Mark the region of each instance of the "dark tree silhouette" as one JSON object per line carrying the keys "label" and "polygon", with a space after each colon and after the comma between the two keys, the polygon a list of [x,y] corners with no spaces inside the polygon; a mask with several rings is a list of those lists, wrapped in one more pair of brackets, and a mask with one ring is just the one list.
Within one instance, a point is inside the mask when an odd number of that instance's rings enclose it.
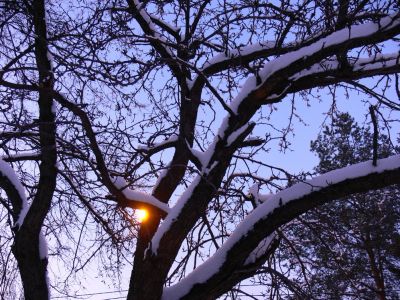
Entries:
{"label": "dark tree silhouette", "polygon": [[[400,109],[395,94],[400,94],[397,75],[399,68],[398,36],[400,31],[400,19],[398,1],[269,1],[147,1],[127,0],[89,1],[1,0],[0,5],[0,77],[1,111],[0,131],[2,158],[0,162],[1,222],[9,225],[7,248],[1,249],[6,255],[10,245],[20,273],[25,299],[47,299],[52,285],[58,292],[67,287],[74,274],[85,269],[89,262],[97,260],[100,269],[115,279],[123,265],[133,263],[127,299],[214,299],[229,291],[232,297],[246,291],[235,285],[263,270],[267,274],[276,274],[277,269],[262,267],[276,248],[275,232],[281,226],[316,206],[361,192],[371,191],[400,183],[400,159],[396,156],[354,165],[282,189],[297,180],[267,153],[270,147],[286,149],[290,142],[289,133],[294,130],[297,104],[321,96],[320,101],[336,101],[338,95],[351,95],[351,103],[367,99],[375,106],[376,119],[384,125],[390,125],[389,113]],[[47,277],[49,259],[66,269],[63,279],[49,284]],[[286,103],[292,105],[290,118],[284,127],[271,121]],[[140,223],[131,209],[146,209],[150,218]],[[250,136],[261,131],[264,138]]]}

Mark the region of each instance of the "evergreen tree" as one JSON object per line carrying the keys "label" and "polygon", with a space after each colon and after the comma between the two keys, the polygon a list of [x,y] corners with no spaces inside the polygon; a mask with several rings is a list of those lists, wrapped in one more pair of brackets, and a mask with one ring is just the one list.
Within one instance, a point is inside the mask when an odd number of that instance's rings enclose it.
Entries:
{"label": "evergreen tree", "polygon": [[[300,271],[308,277],[306,281],[308,292],[315,299],[400,299],[400,237],[399,233],[400,223],[400,211],[399,186],[393,186],[377,191],[359,194],[327,204],[304,215],[290,226],[287,233],[291,236],[296,236],[295,250],[297,257],[302,260]],[[348,113],[336,114],[330,127],[326,127],[316,140],[311,143],[311,150],[319,156],[320,161],[315,170],[319,173],[323,173],[363,161],[372,159],[373,145],[373,136],[369,129],[360,127]],[[389,156],[395,152],[387,136],[381,134],[378,145],[378,157],[383,158]]]}

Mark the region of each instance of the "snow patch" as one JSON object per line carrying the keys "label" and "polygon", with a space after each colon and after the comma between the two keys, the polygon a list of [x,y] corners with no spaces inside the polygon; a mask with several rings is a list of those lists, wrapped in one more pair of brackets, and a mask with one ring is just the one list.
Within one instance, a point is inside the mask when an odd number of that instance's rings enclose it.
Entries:
{"label": "snow patch", "polygon": [[27,199],[25,193],[24,187],[22,185],[15,172],[9,164],[1,159],[0,160],[0,171],[1,175],[7,177],[8,179],[18,192],[19,195],[22,202],[22,207],[19,215],[17,220],[15,224],[15,226],[21,227],[28,211],[28,206]]}
{"label": "snow patch", "polygon": [[46,52],[46,56],[49,62],[50,66],[50,71],[53,72],[54,66],[53,58],[52,54],[48,51]]}
{"label": "snow patch", "polygon": [[213,65],[236,57],[245,56],[256,52],[260,52],[274,47],[276,43],[276,41],[266,41],[264,42],[260,42],[246,46],[243,46],[236,49],[231,49],[226,52],[218,54],[207,61],[202,68],[201,71]]}
{"label": "snow patch", "polygon": [[[202,166],[202,170],[201,171],[203,174],[208,171],[212,169],[211,166],[209,169],[208,166],[215,149],[216,144],[219,140],[219,136],[217,135],[214,139],[212,143],[208,146],[207,150],[203,152],[189,147],[191,146],[188,143],[188,147],[192,153],[200,162]],[[215,166],[214,163],[213,166]]]}
{"label": "snow patch", "polygon": [[154,36],[145,36],[150,40],[157,40],[162,44],[164,45],[164,48],[168,53],[171,57],[174,57],[173,52],[169,46],[166,45],[168,45],[168,41],[162,36],[161,36],[155,28],[153,23],[149,15],[144,9],[144,5],[142,4],[137,0],[133,0],[134,4],[136,7],[141,17],[145,20],[149,27],[153,35]]}
{"label": "snow patch", "polygon": [[229,106],[232,111],[236,114],[238,113],[238,108],[240,104],[257,86],[257,80],[255,76],[251,76],[246,80],[237,96],[234,99],[230,104]]}
{"label": "snow patch", "polygon": [[244,265],[255,263],[258,258],[259,258],[267,252],[273,240],[275,239],[276,235],[277,234],[273,233],[261,241],[258,245],[250,254],[244,263]]}
{"label": "snow patch", "polygon": [[259,184],[257,183],[253,184],[249,189],[249,193],[253,198],[258,199],[259,197]]}
{"label": "snow patch", "polygon": [[112,179],[114,184],[117,188],[122,190],[122,192],[124,195],[128,200],[137,201],[149,204],[158,208],[164,211],[165,212],[169,213],[170,209],[167,204],[163,203],[153,196],[143,192],[133,190],[127,187],[130,185],[127,182],[123,177],[117,176]]}
{"label": "snow patch", "polygon": [[173,133],[169,138],[159,143],[156,143],[149,147],[150,146],[138,146],[137,149],[139,150],[148,151],[152,149],[160,147],[165,145],[171,143],[178,141],[179,136],[175,133]]}
{"label": "snow patch", "polygon": [[250,124],[246,124],[244,125],[229,135],[228,139],[227,140],[227,146],[229,147],[232,143],[236,141],[239,136],[243,133],[249,128]]}
{"label": "snow patch", "polygon": [[186,203],[188,199],[192,196],[193,191],[200,181],[201,179],[201,175],[198,175],[180,197],[174,207],[171,208],[167,216],[156,232],[152,239],[151,244],[151,252],[157,254],[158,249],[159,245],[161,239],[164,235],[170,228],[172,224],[179,215],[182,209]]}
{"label": "snow patch", "polygon": [[41,230],[39,234],[39,254],[41,259],[49,258],[48,257],[48,247],[47,242],[44,235]]}
{"label": "snow patch", "polygon": [[51,110],[54,115],[56,115],[57,110],[57,106],[56,101],[53,101],[52,104]]}

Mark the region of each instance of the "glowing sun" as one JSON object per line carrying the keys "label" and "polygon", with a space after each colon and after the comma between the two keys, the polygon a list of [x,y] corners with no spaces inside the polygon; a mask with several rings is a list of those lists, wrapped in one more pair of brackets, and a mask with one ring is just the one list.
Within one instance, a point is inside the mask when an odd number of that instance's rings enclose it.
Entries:
{"label": "glowing sun", "polygon": [[137,209],[135,213],[136,215],[137,220],[141,223],[142,222],[146,221],[148,219],[149,215],[147,210],[143,209]]}

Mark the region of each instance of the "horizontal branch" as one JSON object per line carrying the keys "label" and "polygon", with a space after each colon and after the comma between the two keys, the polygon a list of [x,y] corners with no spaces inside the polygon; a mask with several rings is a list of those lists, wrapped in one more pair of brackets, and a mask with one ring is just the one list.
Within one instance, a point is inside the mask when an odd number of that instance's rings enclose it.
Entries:
{"label": "horizontal branch", "polygon": [[155,197],[149,194],[142,192],[130,189],[128,184],[123,177],[117,177],[115,178],[114,179],[114,184],[117,188],[121,190],[127,201],[128,202],[130,201],[139,202],[153,206],[158,208],[166,213],[167,213],[171,210],[170,209],[167,204],[164,203],[160,201]]}
{"label": "horizontal branch", "polygon": [[178,135],[174,134],[172,134],[169,138],[159,143],[149,146],[141,146],[137,147],[137,149],[139,152],[143,152],[149,155],[151,155],[159,152],[160,151],[176,146],[178,139]]}
{"label": "horizontal branch", "polygon": [[367,60],[358,60],[353,64],[351,64],[349,69],[343,70],[340,67],[337,61],[330,61],[329,66],[326,64],[322,64],[318,66],[314,66],[307,71],[297,73],[291,77],[287,87],[284,92],[279,95],[271,95],[265,100],[266,102],[275,101],[282,99],[288,94],[294,93],[316,87],[322,87],[343,82],[348,82],[354,85],[354,80],[357,80],[374,76],[395,74],[400,72],[400,55],[397,55],[397,57],[393,57],[389,60],[382,61],[371,59]]}
{"label": "horizontal branch", "polygon": [[31,153],[25,153],[10,155],[6,155],[0,158],[1,159],[7,162],[27,161],[30,160],[38,161],[40,160],[42,156],[40,152],[33,152]]}
{"label": "horizontal branch", "polygon": [[[233,101],[231,105],[232,110],[237,113],[242,109],[247,111],[250,103],[257,106],[267,101],[269,97],[273,98],[271,102],[276,102],[276,98],[280,99],[289,92],[292,77],[301,72],[307,72],[307,69],[323,62],[326,58],[334,55],[341,51],[348,50],[361,46],[380,42],[392,38],[400,33],[400,14],[396,14],[382,19],[378,22],[372,22],[358,25],[354,25],[344,29],[339,30],[321,39],[310,45],[288,53],[277,58],[266,64],[259,74],[260,84],[255,76],[249,78],[244,84],[242,89]],[[318,77],[314,76],[317,82],[309,80],[307,88],[318,87]],[[369,71],[365,66],[359,65],[359,68],[351,71],[358,72]],[[345,80],[345,78],[340,78],[335,80],[338,82]]]}

